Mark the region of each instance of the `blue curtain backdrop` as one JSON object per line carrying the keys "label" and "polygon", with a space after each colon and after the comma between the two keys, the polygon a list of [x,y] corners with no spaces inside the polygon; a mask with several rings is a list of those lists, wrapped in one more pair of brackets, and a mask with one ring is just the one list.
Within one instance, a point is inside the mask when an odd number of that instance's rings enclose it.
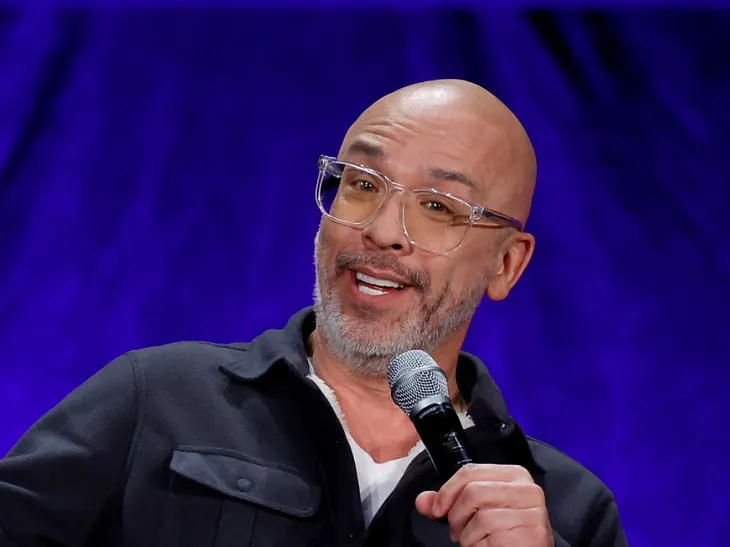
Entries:
{"label": "blue curtain backdrop", "polygon": [[729,546],[728,457],[730,330],[730,167],[730,11],[413,10],[395,9],[196,9],[171,10],[5,10],[0,17],[0,449],[3,454],[34,421],[93,372],[128,349],[186,339],[245,341],[266,328],[282,326],[290,314],[312,302],[312,242],[319,218],[313,197],[318,154],[334,154],[347,127],[372,100],[404,84],[439,77],[464,77],[492,89],[521,117],[535,142],[541,168],[530,228],[537,236],[537,251],[525,277],[507,302],[482,305],[466,347],[484,358],[508,398],[512,411],[529,433],[560,448],[596,472],[615,491],[632,546]]}

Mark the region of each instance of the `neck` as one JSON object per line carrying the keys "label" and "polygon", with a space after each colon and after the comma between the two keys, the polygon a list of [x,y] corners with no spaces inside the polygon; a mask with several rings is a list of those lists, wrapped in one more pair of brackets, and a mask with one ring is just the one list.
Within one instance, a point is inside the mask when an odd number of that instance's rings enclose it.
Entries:
{"label": "neck", "polygon": [[[354,370],[335,356],[329,349],[319,333],[316,329],[310,337],[310,346],[313,364],[318,377],[327,384],[335,394],[350,433],[359,446],[365,450],[377,462],[384,462],[406,456],[410,450],[418,442],[419,437],[411,421],[392,400],[388,383],[386,377],[366,377]],[[455,380],[455,371],[463,335],[455,350],[452,344],[444,344],[431,354],[448,375],[452,399],[458,400],[458,391]]]}

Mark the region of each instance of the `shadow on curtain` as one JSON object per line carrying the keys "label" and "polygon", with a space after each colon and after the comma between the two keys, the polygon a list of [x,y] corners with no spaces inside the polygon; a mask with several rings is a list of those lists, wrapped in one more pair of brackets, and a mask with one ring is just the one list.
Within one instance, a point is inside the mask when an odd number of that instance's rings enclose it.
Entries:
{"label": "shadow on curtain", "polygon": [[538,241],[536,257],[509,301],[482,305],[466,347],[484,358],[505,393],[513,413],[529,433],[559,447],[598,473],[616,493],[632,546],[725,546],[728,517],[727,444],[730,276],[730,175],[727,129],[730,124],[730,12],[437,11],[405,13],[382,11],[187,11],[146,12],[4,12],[0,20],[0,408],[0,452],[4,453],[41,414],[106,362],[129,349],[183,339],[246,340],[311,302],[313,239],[319,216],[313,198],[317,155],[336,152],[346,128],[369,102],[401,85],[436,77],[461,77],[480,83],[504,99],[525,123],[539,154],[540,176],[530,226]]}

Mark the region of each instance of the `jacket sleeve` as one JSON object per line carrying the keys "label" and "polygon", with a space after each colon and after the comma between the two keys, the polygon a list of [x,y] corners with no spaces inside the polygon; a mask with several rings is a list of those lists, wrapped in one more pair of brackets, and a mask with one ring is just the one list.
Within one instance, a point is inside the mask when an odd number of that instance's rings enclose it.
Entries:
{"label": "jacket sleeve", "polygon": [[619,518],[618,508],[614,496],[608,489],[604,490],[594,504],[580,540],[577,544],[572,544],[561,537],[558,533],[554,531],[555,541],[555,547],[628,547],[628,542]]}
{"label": "jacket sleeve", "polygon": [[136,390],[136,364],[131,353],[111,362],[70,394],[35,424],[0,462],[0,547],[37,547],[51,545],[70,547],[83,545],[117,483],[124,478],[126,465],[133,443],[139,411],[144,406]]}

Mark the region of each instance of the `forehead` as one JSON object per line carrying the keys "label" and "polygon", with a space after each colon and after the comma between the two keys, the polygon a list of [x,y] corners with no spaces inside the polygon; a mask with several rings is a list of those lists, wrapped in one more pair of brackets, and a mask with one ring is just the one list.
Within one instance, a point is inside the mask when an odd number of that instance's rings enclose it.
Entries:
{"label": "forehead", "polygon": [[511,156],[506,149],[507,140],[498,127],[462,113],[410,113],[385,111],[361,118],[349,131],[339,153],[341,159],[361,163],[382,171],[403,184],[410,185],[409,180],[423,181],[427,178],[436,186],[453,183],[473,197],[481,200],[490,198],[491,190],[497,181],[505,158]]}

